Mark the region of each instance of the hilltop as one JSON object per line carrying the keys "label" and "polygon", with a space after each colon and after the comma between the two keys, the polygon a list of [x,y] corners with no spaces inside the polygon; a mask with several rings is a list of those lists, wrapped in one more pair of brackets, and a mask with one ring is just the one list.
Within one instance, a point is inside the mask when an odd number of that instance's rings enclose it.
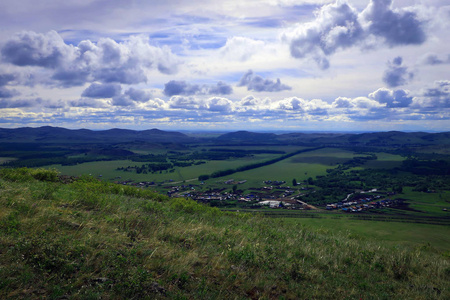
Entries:
{"label": "hilltop", "polygon": [[142,189],[102,182],[90,177],[75,178],[58,176],[54,170],[24,169],[0,169],[0,298],[96,299],[100,298],[235,299],[247,298],[324,299],[394,299],[448,299],[450,295],[450,259],[447,253],[441,254],[425,247],[406,248],[371,242],[350,234],[337,234],[323,230],[313,230],[303,226],[293,226],[283,221],[240,213],[228,213],[186,199],[170,198]]}

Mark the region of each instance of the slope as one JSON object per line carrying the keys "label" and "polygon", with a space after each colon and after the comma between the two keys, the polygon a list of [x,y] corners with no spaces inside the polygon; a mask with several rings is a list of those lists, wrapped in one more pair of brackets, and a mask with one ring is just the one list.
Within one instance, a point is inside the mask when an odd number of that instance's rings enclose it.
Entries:
{"label": "slope", "polygon": [[421,249],[411,250],[358,240],[349,235],[336,235],[291,224],[277,220],[237,213],[227,213],[184,199],[170,199],[146,190],[101,182],[89,177],[75,178],[58,177],[56,172],[37,169],[0,169],[0,298],[96,299],[100,298],[237,299],[246,298],[327,299],[357,298],[396,299],[449,299],[450,268],[448,256]]}

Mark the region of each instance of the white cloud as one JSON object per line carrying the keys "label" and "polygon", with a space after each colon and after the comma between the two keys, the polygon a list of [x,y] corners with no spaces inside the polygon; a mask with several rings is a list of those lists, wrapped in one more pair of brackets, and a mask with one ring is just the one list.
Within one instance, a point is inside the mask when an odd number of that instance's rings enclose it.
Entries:
{"label": "white cloud", "polygon": [[102,38],[96,43],[86,40],[82,41],[76,46],[66,44],[58,33],[51,31],[45,34],[40,34],[33,32],[22,32],[7,40],[1,48],[1,52],[4,62],[17,66],[35,66],[53,70],[52,79],[65,86],[82,85],[87,82],[98,81],[106,83],[113,82],[127,84],[135,84],[147,81],[146,69],[156,69],[165,74],[171,74],[177,71],[177,67],[180,61],[167,47],[160,47],[150,46],[148,37],[140,36],[131,36],[126,42],[117,42],[109,38]]}

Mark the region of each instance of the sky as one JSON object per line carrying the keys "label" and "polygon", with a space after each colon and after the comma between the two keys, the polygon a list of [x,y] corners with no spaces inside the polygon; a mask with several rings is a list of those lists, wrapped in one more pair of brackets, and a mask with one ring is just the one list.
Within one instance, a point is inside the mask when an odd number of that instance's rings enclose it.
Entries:
{"label": "sky", "polygon": [[227,0],[215,1],[193,0],[131,0],[127,1],[111,0],[1,0],[0,5],[0,128],[52,126],[95,129],[125,128],[140,130],[155,128],[166,130],[187,130],[316,131],[450,131],[450,4],[448,0]]}

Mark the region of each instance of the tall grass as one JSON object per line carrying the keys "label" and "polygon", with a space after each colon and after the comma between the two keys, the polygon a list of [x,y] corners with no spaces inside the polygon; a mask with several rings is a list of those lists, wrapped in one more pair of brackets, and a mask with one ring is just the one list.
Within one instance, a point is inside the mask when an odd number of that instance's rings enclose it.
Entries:
{"label": "tall grass", "polygon": [[54,180],[36,180],[32,170],[20,169],[16,175],[13,171],[0,170],[0,298],[57,298],[90,299],[106,298],[235,299],[338,299],[346,298],[379,299],[449,299],[450,276],[449,257],[427,252],[397,248],[357,238],[350,234],[335,235],[323,230],[313,230],[299,224],[240,213],[228,213],[185,199],[172,199],[140,189],[104,183],[87,177],[66,185]]}

